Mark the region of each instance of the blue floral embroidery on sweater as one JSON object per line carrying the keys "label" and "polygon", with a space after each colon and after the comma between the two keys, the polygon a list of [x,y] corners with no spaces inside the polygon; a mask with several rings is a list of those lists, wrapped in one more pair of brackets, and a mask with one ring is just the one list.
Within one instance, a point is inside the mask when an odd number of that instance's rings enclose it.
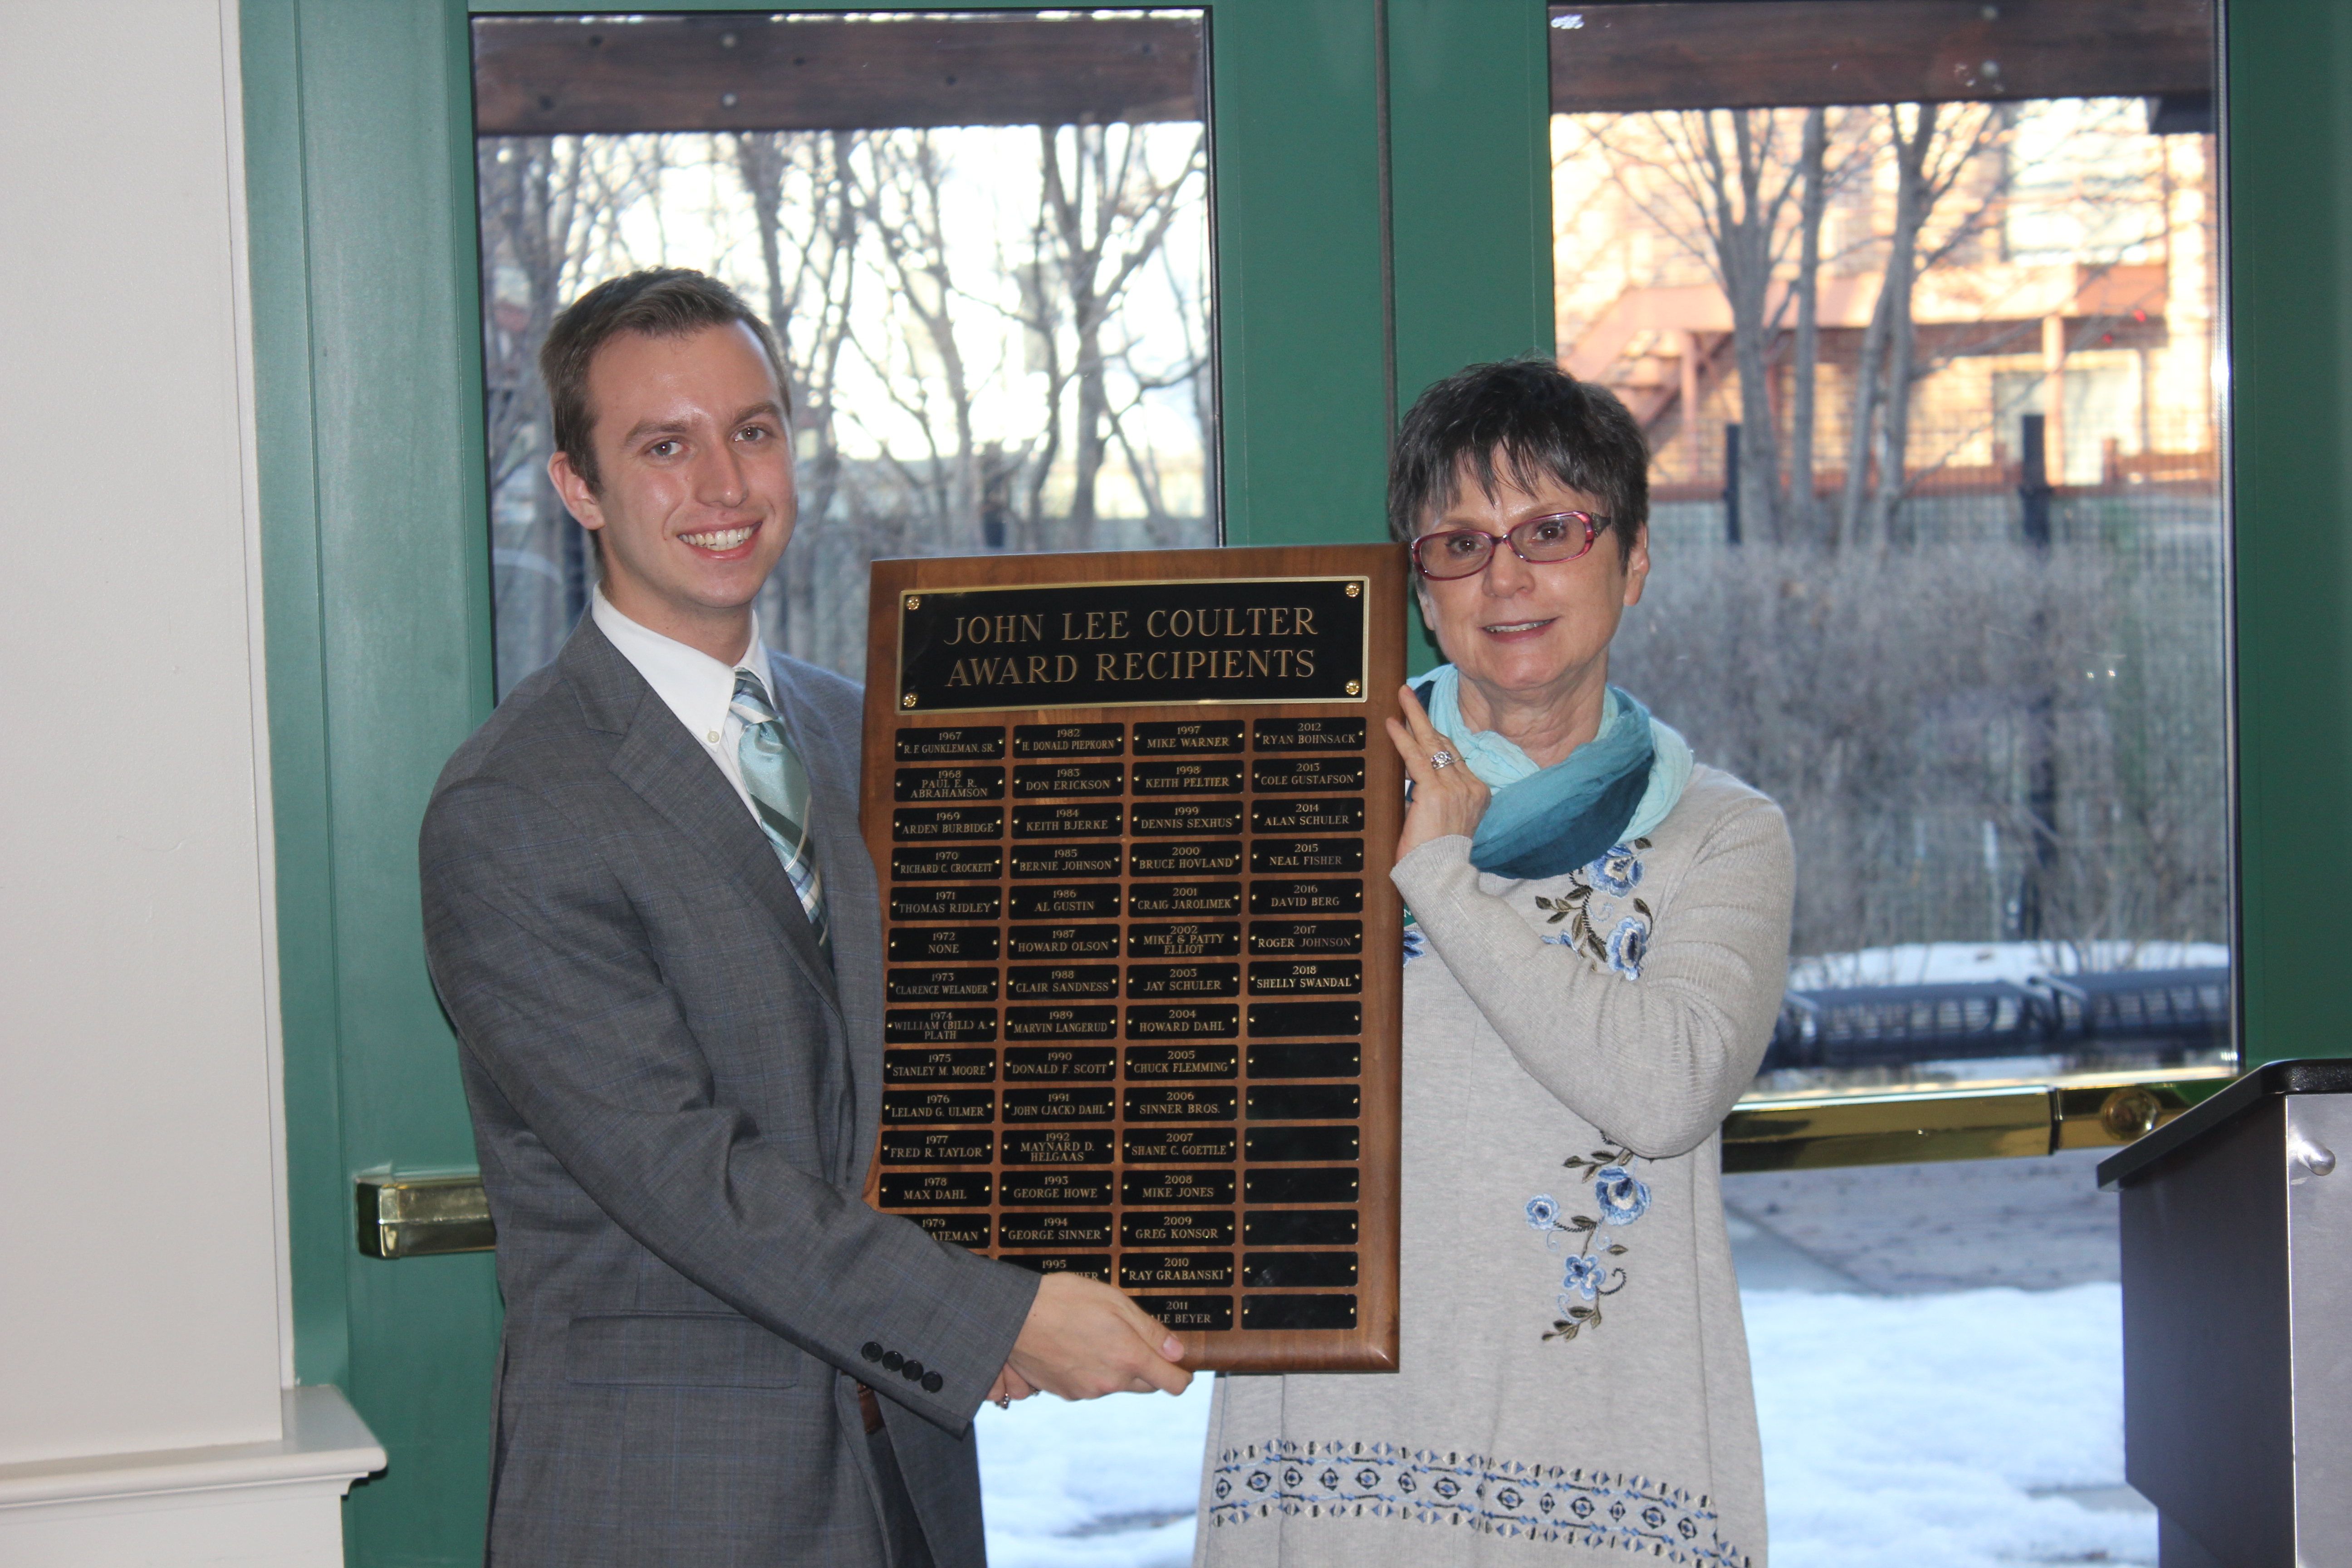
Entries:
{"label": "blue floral embroidery on sweater", "polygon": [[[1651,847],[1651,841],[1643,837],[1612,847],[1597,859],[1570,874],[1571,885],[1556,899],[1538,895],[1534,903],[1548,914],[1547,924],[1570,923],[1567,932],[1545,934],[1543,940],[1583,953],[1626,982],[1638,980],[1647,954],[1654,915],[1648,903],[1633,890],[1643,879],[1638,852]],[[1604,895],[1609,908],[1595,921],[1595,895]],[[1615,899],[1629,898],[1632,913],[1619,912]],[[1600,927],[1614,915],[1617,923],[1605,938]]]}
{"label": "blue floral embroidery on sweater", "polygon": [[1465,1525],[1495,1535],[1625,1550],[1667,1563],[1703,1568],[1749,1568],[1750,1556],[1723,1539],[1712,1498],[1643,1475],[1513,1462],[1491,1456],[1363,1441],[1322,1443],[1279,1439],[1219,1450],[1211,1480],[1211,1526],[1238,1526],[1278,1514],[1289,1518],[1381,1518],[1402,1523]]}
{"label": "blue floral embroidery on sweater", "polygon": [[1542,1338],[1573,1341],[1583,1329],[1598,1329],[1604,1316],[1599,1299],[1620,1292],[1628,1282],[1626,1270],[1609,1260],[1627,1255],[1630,1249],[1601,1226],[1624,1227],[1639,1222],[1652,1206],[1652,1189],[1633,1173],[1641,1158],[1619,1145],[1564,1160],[1564,1169],[1593,1172],[1592,1195],[1599,1215],[1563,1215],[1562,1204],[1549,1194],[1538,1194],[1527,1201],[1522,1213],[1529,1227],[1545,1236],[1548,1248],[1557,1250],[1569,1238],[1576,1238],[1579,1249],[1566,1259],[1557,1303],[1563,1315]]}

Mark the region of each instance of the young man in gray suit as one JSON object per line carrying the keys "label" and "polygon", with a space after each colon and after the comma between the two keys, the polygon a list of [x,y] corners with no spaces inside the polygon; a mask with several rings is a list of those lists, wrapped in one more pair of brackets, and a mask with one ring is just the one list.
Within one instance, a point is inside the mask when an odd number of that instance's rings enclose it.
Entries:
{"label": "young man in gray suit", "polygon": [[428,954],[435,983],[459,1037],[507,1310],[499,1378],[488,1559],[496,1564],[977,1565],[984,1561],[971,1420],[982,1398],[1182,1389],[1180,1342],[1118,1290],[1072,1276],[1039,1277],[955,1248],[859,1201],[879,1121],[882,970],[877,882],[856,828],[860,700],[855,685],[762,647],[749,606],[791,536],[796,508],[783,375],[772,336],[732,292],[698,273],[638,272],[587,293],[553,323],[541,357],[559,449],[549,469],[570,510],[596,537],[602,581],[592,609],[552,664],[523,681],[451,760],[433,795],[420,847]]}

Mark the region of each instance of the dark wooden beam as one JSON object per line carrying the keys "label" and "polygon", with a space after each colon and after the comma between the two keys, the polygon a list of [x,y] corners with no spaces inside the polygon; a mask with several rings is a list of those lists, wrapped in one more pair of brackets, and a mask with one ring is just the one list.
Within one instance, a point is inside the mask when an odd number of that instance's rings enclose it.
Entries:
{"label": "dark wooden beam", "polygon": [[1560,112],[2196,94],[2211,92],[2216,79],[2213,0],[1710,0],[1706,3],[1598,4],[1554,5],[1549,51],[1554,110]]}
{"label": "dark wooden beam", "polygon": [[760,13],[658,16],[639,19],[487,16],[473,22],[478,135],[838,129],[1202,121],[1205,111],[1202,23],[1188,18],[968,13],[885,18]]}

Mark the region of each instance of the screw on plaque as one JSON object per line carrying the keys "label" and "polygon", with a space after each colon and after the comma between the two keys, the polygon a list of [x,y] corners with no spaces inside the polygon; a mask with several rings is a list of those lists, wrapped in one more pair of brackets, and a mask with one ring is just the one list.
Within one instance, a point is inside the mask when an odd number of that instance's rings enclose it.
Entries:
{"label": "screw on plaque", "polygon": [[904,601],[904,607],[909,610],[918,609],[921,602],[920,596],[917,595],[908,595]]}
{"label": "screw on plaque", "polygon": [[906,693],[901,700],[901,707],[907,709],[913,709],[917,704],[917,696],[913,693]]}
{"label": "screw on plaque", "polygon": [[1346,593],[1348,596],[1352,597],[1360,596],[1361,584],[1356,583],[1349,583],[1346,587]]}
{"label": "screw on plaque", "polygon": [[1351,680],[1346,683],[1345,690],[1347,695],[1355,696],[1360,694],[1360,683],[1355,680]]}

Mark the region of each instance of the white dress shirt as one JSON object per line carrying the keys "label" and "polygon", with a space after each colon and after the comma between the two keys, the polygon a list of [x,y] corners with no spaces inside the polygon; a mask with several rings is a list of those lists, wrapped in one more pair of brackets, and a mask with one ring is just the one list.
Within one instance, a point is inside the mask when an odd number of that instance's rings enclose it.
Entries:
{"label": "white dress shirt", "polygon": [[781,711],[771,685],[768,656],[754,617],[749,647],[740,659],[731,666],[638,624],[611,605],[599,585],[593,593],[591,610],[596,626],[641,675],[715,762],[756,823],[759,818],[741,774],[739,748],[745,726],[730,707],[739,670],[750,670],[772,707]]}

